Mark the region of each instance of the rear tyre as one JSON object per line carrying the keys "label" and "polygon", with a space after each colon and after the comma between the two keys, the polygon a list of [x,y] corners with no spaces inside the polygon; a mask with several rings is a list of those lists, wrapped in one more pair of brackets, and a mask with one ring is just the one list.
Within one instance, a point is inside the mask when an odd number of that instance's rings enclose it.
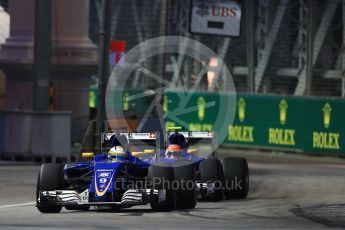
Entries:
{"label": "rear tyre", "polygon": [[40,169],[37,181],[36,196],[36,205],[39,211],[43,213],[59,213],[63,207],[55,205],[45,201],[38,201],[40,191],[50,191],[61,190],[63,186],[62,185],[62,166],[59,164],[43,164]]}
{"label": "rear tyre", "polygon": [[164,190],[166,191],[165,200],[160,202],[158,197],[154,200],[150,202],[150,203],[152,210],[159,212],[166,212],[174,210],[176,207],[176,195],[174,190],[172,189],[171,184],[174,179],[174,171],[172,167],[167,165],[168,166],[160,165],[151,165],[149,169],[149,177],[151,181],[153,190],[154,189],[160,190]]}
{"label": "rear tyre", "polygon": [[223,175],[223,171],[221,162],[217,159],[215,158],[210,158],[204,160],[200,162],[199,169],[199,178],[201,183],[214,183],[214,191],[212,195],[206,196],[206,194],[201,194],[203,200],[205,200],[210,199],[214,201],[218,201],[222,200]]}
{"label": "rear tyre", "polygon": [[177,208],[180,209],[192,209],[196,207],[197,201],[196,178],[196,172],[194,163],[186,161],[184,165],[182,166],[178,166],[174,167],[174,171],[175,181],[178,182],[179,187],[177,188],[176,193],[176,198]]}
{"label": "rear tyre", "polygon": [[225,158],[223,163],[224,171],[224,179],[225,184],[224,187],[225,195],[227,199],[243,199],[247,197],[249,189],[249,175],[248,164],[246,159],[241,157],[228,157],[230,158]]}

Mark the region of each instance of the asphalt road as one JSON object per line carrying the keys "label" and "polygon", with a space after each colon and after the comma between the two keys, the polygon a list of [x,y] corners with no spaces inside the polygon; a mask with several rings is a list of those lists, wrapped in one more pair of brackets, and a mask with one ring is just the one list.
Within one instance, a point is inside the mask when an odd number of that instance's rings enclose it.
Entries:
{"label": "asphalt road", "polygon": [[155,213],[151,211],[149,206],[142,206],[116,212],[108,213],[91,210],[87,212],[69,211],[64,210],[59,214],[40,214],[34,206],[35,185],[38,166],[11,166],[0,164],[0,229],[115,229],[160,229],[164,228],[175,229],[235,229],[244,228],[273,229],[280,228],[315,229],[331,227],[338,228],[345,228],[345,161],[333,159],[321,159],[313,157],[300,157],[280,155],[251,153],[245,153],[249,160],[250,174],[250,190],[248,200],[234,200],[218,202],[199,202],[194,210],[180,211],[175,211],[167,213]]}

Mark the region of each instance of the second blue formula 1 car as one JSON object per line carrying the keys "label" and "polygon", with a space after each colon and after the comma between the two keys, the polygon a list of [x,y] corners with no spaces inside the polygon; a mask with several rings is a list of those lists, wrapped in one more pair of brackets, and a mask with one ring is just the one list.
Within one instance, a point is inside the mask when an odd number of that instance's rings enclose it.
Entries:
{"label": "second blue formula 1 car", "polygon": [[242,157],[225,157],[222,161],[217,158],[216,150],[216,134],[213,132],[178,132],[179,127],[175,127],[176,132],[167,132],[165,136],[166,146],[178,144],[181,148],[180,158],[188,159],[193,162],[197,175],[197,185],[198,195],[201,200],[208,200],[219,201],[224,198],[229,199],[243,199],[247,197],[249,186],[249,173],[247,160]]}

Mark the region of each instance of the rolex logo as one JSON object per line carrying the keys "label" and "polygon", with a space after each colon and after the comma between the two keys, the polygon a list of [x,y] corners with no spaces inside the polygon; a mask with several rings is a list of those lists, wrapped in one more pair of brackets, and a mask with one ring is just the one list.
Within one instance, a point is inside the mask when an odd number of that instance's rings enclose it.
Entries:
{"label": "rolex logo", "polygon": [[204,98],[203,97],[199,97],[197,102],[198,106],[198,116],[200,121],[202,121],[204,119],[205,113],[205,105],[206,103]]}
{"label": "rolex logo", "polygon": [[331,121],[331,113],[332,109],[330,104],[328,103],[326,103],[323,108],[324,118],[324,126],[326,129],[329,128]]}
{"label": "rolex logo", "polygon": [[287,116],[287,111],[288,107],[287,103],[285,99],[281,100],[281,101],[279,105],[280,115],[280,121],[281,125],[285,125],[286,124]]}
{"label": "rolex logo", "polygon": [[245,120],[246,107],[246,103],[244,98],[242,97],[240,98],[239,98],[238,102],[237,106],[238,104],[238,117],[241,123],[242,122]]}
{"label": "rolex logo", "polygon": [[129,96],[128,92],[126,92],[123,97],[123,110],[126,111],[129,109],[129,102],[128,98]]}
{"label": "rolex logo", "polygon": [[163,111],[166,112],[168,111],[168,97],[166,94],[164,97],[163,107]]}

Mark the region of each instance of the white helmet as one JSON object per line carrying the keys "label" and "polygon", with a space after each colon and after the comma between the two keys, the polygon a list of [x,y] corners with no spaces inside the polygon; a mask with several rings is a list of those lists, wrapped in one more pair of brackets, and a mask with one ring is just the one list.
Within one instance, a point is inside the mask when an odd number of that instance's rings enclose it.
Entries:
{"label": "white helmet", "polygon": [[115,146],[111,148],[109,152],[109,155],[114,156],[125,156],[127,155],[125,149],[121,146]]}

